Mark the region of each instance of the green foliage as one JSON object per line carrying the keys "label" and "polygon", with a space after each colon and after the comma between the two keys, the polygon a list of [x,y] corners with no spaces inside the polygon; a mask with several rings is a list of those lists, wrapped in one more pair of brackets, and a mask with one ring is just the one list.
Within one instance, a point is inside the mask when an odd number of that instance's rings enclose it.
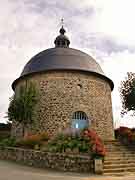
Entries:
{"label": "green foliage", "polygon": [[76,131],[68,133],[66,132],[65,134],[65,132],[58,134],[55,138],[50,140],[48,143],[48,150],[52,152],[64,152],[68,149],[70,149],[72,152],[74,149],[78,149],[79,152],[84,153],[89,153],[90,151],[90,144],[89,139],[83,136],[80,132],[74,132]]}
{"label": "green foliage", "polygon": [[[91,130],[84,130],[77,132],[73,130],[69,131],[69,128],[68,130],[68,134],[67,131],[61,133],[51,139],[50,140],[46,132],[43,132],[32,135],[28,135],[19,140],[16,140],[12,138],[5,139],[1,141],[0,142],[0,146],[8,147],[6,146],[12,147],[16,147],[27,148],[31,149],[44,151],[56,153],[58,152],[61,153],[65,152],[68,153],[86,153],[91,155],[91,157],[98,157],[102,158],[105,156],[106,152],[103,144],[101,140],[98,136],[95,131]],[[132,137],[134,140],[135,136],[135,131],[133,131],[133,135]]]}
{"label": "green foliage", "polygon": [[120,93],[121,98],[122,102],[122,109],[123,107],[121,114],[123,115],[130,111],[133,111],[133,115],[134,115],[135,109],[135,73],[128,72],[127,74],[127,78],[125,79],[126,80],[121,82]]}
{"label": "green foliage", "polygon": [[10,136],[10,132],[8,131],[0,131],[0,141],[6,138],[9,138]]}
{"label": "green foliage", "polygon": [[18,140],[16,144],[17,144],[17,146],[25,148],[38,149],[39,149],[39,147],[43,144],[41,143],[46,142],[48,141],[48,137],[47,133],[43,132],[41,133],[40,133],[32,135],[28,135],[25,137],[19,140]]}
{"label": "green foliage", "polygon": [[10,102],[8,110],[8,115],[9,121],[16,121],[20,123],[22,123],[23,127],[23,136],[24,134],[24,130],[27,125],[33,122],[33,114],[35,106],[38,100],[38,94],[35,87],[33,83],[29,83],[27,86],[27,83],[24,87],[24,85],[20,86],[19,90],[20,91],[16,93],[18,94],[14,94],[12,98],[11,97]]}
{"label": "green foliage", "polygon": [[15,147],[16,145],[16,139],[14,138],[7,138],[0,141],[0,146],[5,147]]}
{"label": "green foliage", "polygon": [[8,117],[10,121],[14,120],[16,121],[25,123],[30,122],[32,121],[33,111],[38,99],[38,95],[34,85],[33,83],[29,83],[29,85],[24,86],[20,86],[18,95],[15,95],[11,98],[8,110]]}
{"label": "green foliage", "polygon": [[49,138],[47,133],[45,132],[40,132],[42,133],[38,133],[33,135],[27,135],[27,136],[20,139],[10,138],[12,137],[0,139],[0,146],[5,147],[15,147],[28,148],[37,150],[40,149],[40,146],[46,143],[47,143]]}
{"label": "green foliage", "polygon": [[17,142],[17,146],[25,148],[35,149],[33,148],[37,145],[41,145],[41,141],[39,139],[31,138],[25,139],[27,138],[23,139],[22,139],[18,141]]}

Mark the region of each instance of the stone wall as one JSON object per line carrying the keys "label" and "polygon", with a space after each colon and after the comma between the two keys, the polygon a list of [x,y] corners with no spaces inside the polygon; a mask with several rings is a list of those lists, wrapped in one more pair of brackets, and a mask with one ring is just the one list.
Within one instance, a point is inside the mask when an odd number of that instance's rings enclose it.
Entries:
{"label": "stone wall", "polygon": [[93,162],[89,156],[73,155],[64,154],[56,153],[52,153],[37,151],[24,149],[16,148],[4,148],[0,147],[0,159],[5,160],[9,160],[13,161],[30,166],[41,168],[51,168],[56,170],[74,172],[93,172]]}
{"label": "stone wall", "polygon": [[[37,74],[32,75],[20,80],[16,86],[15,93],[19,93],[18,92],[20,85],[27,83],[31,80],[35,84],[40,94],[39,101],[35,110],[34,120],[34,124],[30,125],[29,131],[34,133],[38,131],[46,131],[49,135],[53,135],[62,129],[67,127],[71,125],[71,120],[74,112],[78,111],[82,111],[86,113],[89,119],[89,127],[95,129],[98,134],[104,139],[113,139],[114,137],[113,125],[112,114],[111,89],[109,84],[106,80],[102,78],[89,73],[76,71],[74,72],[68,71],[70,72],[62,71],[52,71],[48,72]],[[13,122],[12,134],[16,136],[19,131],[16,129],[22,126],[16,126]]]}

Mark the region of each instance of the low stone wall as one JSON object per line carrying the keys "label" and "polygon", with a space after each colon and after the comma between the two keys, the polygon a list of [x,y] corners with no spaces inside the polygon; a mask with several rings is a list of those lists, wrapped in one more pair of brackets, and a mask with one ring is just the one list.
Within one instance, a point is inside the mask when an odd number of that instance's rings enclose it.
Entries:
{"label": "low stone wall", "polygon": [[30,166],[41,168],[51,168],[56,170],[74,172],[93,172],[93,162],[89,156],[79,155],[73,155],[58,153],[54,153],[44,152],[32,150],[18,148],[14,148],[8,147],[4,148],[0,147],[0,159],[5,160],[9,160],[17,162]]}

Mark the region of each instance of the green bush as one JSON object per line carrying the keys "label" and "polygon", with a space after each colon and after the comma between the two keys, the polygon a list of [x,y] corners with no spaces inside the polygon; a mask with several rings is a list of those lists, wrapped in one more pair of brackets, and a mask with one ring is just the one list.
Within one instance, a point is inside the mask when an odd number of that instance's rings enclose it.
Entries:
{"label": "green bush", "polygon": [[7,138],[0,141],[0,146],[6,147],[10,146],[8,147],[15,147],[16,145],[16,139],[14,138]]}
{"label": "green bush", "polygon": [[68,129],[68,133],[62,132],[59,134],[53,139],[48,142],[48,150],[52,152],[54,151],[55,152],[64,152],[67,150],[65,149],[70,149],[72,152],[74,149],[78,149],[80,151],[78,152],[86,153],[90,152],[90,142],[88,138],[84,136],[83,135],[82,133],[78,131],[79,132],[71,130],[70,132]]}
{"label": "green bush", "polygon": [[41,133],[36,134],[32,135],[29,135],[18,141],[17,142],[17,146],[25,148],[29,148],[34,149],[36,150],[40,148],[40,147],[44,142],[48,141],[49,138],[48,137],[47,133],[43,132]]}
{"label": "green bush", "polygon": [[126,127],[119,127],[119,128],[115,130],[115,135],[116,139],[119,139],[122,143],[127,144],[135,144],[135,133],[134,129],[133,129]]}

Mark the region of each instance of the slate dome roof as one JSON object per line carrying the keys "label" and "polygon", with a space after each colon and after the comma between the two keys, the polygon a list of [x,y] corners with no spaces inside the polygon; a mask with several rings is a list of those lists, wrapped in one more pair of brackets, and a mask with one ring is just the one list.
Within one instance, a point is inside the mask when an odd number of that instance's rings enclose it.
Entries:
{"label": "slate dome roof", "polygon": [[114,86],[112,80],[105,76],[105,75],[100,66],[92,57],[85,53],[79,50],[73,49],[68,47],[70,43],[69,39],[64,35],[65,32],[66,31],[62,29],[63,27],[61,28],[60,32],[64,32],[64,33],[55,38],[55,48],[51,48],[43,51],[39,53],[33,57],[31,59],[25,66],[19,78],[14,81],[12,85],[13,91],[15,88],[16,83],[20,80],[19,79],[34,73],[38,73],[53,70],[70,70],[83,71],[87,72],[92,73],[105,79],[108,81],[111,87],[112,90]]}

